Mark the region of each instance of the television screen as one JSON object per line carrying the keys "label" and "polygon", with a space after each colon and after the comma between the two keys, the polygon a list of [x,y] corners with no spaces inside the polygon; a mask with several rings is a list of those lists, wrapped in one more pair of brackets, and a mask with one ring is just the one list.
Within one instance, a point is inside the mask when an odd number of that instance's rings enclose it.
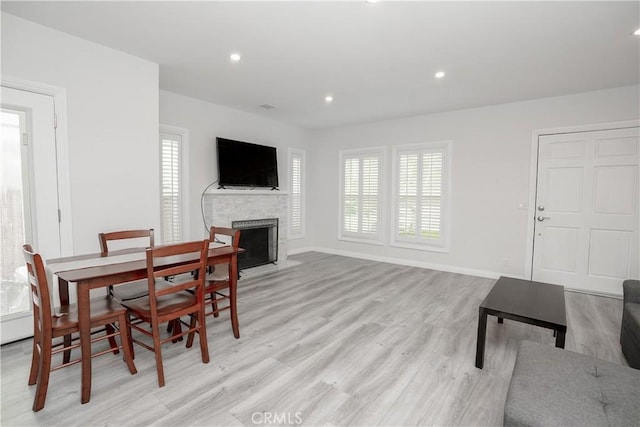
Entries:
{"label": "television screen", "polygon": [[276,148],[218,137],[217,142],[218,175],[220,187],[231,186],[254,187],[269,187],[274,189],[278,187],[278,176]]}

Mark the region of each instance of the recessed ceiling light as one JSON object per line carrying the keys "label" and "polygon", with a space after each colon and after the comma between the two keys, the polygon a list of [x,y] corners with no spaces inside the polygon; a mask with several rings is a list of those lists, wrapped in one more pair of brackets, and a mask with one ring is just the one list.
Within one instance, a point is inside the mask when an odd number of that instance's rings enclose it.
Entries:
{"label": "recessed ceiling light", "polygon": [[332,95],[329,95],[325,96],[325,101],[326,103],[330,103],[333,102],[333,97]]}
{"label": "recessed ceiling light", "polygon": [[439,79],[443,78],[445,76],[445,72],[443,71],[439,71],[435,73],[435,77]]}
{"label": "recessed ceiling light", "polygon": [[636,30],[633,34],[637,36],[640,36],[640,28]]}
{"label": "recessed ceiling light", "polygon": [[240,61],[241,57],[242,56],[238,53],[232,53],[230,56],[230,60],[234,62],[236,62]]}
{"label": "recessed ceiling light", "polygon": [[372,3],[370,4],[376,3],[380,0],[365,0],[366,3]]}

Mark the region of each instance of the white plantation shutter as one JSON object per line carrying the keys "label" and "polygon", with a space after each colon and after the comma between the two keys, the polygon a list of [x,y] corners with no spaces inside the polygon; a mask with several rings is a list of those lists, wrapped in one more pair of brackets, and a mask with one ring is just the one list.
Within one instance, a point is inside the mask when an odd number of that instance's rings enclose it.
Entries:
{"label": "white plantation shutter", "polygon": [[289,190],[290,194],[289,215],[289,238],[304,237],[304,183],[305,153],[303,150],[293,149],[289,149],[289,163],[290,167],[289,176]]}
{"label": "white plantation shutter", "polygon": [[379,173],[380,159],[377,157],[366,157],[362,159],[361,212],[361,233],[374,234],[378,232],[379,212],[378,194],[379,190]]}
{"label": "white plantation shutter", "polygon": [[417,192],[418,158],[418,153],[406,153],[400,155],[399,162],[399,176],[398,180],[399,184],[397,206],[398,212],[397,216],[398,220],[398,227],[397,231],[400,236],[407,237],[414,237],[416,233]]}
{"label": "white plantation shutter", "polygon": [[169,243],[183,241],[183,219],[182,214],[183,210],[182,191],[182,139],[180,135],[175,135],[161,132],[160,137],[161,169],[161,225],[162,243]]}
{"label": "white plantation shutter", "polygon": [[363,151],[350,151],[341,153],[341,220],[340,237],[379,241],[381,237],[380,226],[381,208],[381,188],[383,152],[380,148]]}
{"label": "white plantation shutter", "polygon": [[395,215],[395,226],[393,238],[394,243],[403,246],[403,244],[419,245],[425,248],[437,248],[446,250],[448,243],[447,227],[448,191],[449,174],[448,167],[450,148],[450,143],[435,143],[410,146],[394,147],[395,180],[394,185]]}
{"label": "white plantation shutter", "polygon": [[343,231],[350,233],[357,233],[359,230],[360,207],[359,202],[360,176],[360,158],[349,158],[345,160],[344,169],[344,194],[343,223]]}
{"label": "white plantation shutter", "polygon": [[442,232],[442,179],[444,155],[441,151],[434,151],[422,153],[422,189],[420,230],[420,236],[424,239],[440,239]]}

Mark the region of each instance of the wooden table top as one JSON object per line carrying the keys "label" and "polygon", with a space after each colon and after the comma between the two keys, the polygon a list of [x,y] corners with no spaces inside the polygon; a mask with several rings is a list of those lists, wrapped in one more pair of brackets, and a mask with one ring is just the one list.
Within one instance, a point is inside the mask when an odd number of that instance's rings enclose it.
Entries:
{"label": "wooden table top", "polygon": [[[146,260],[144,257],[139,260],[123,262],[117,262],[110,264],[68,270],[56,272],[58,277],[69,282],[76,282],[101,277],[116,275],[125,272],[131,272],[139,270],[146,272]],[[53,259],[47,260],[47,264],[52,264],[99,258],[141,252],[147,250],[143,248],[137,248],[135,249],[128,249],[110,252],[108,255],[98,253]],[[235,254],[243,253],[245,249],[239,248],[237,250],[230,246],[217,247],[210,248],[208,255],[210,262],[216,258],[226,258]],[[162,265],[170,264],[173,262],[185,262],[187,258],[173,257]]]}
{"label": "wooden table top", "polygon": [[564,287],[562,286],[501,276],[479,307],[494,311],[507,313],[551,323],[563,326],[567,326],[564,293]]}

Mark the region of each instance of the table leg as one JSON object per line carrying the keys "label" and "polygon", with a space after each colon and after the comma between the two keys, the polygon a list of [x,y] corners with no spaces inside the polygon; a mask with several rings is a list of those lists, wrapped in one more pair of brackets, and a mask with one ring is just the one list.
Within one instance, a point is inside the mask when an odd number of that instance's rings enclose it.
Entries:
{"label": "table leg", "polygon": [[58,279],[58,292],[60,300],[61,305],[69,305],[70,301],[69,296],[69,285],[67,281],[63,279],[59,278]]}
{"label": "table leg", "polygon": [[91,344],[90,321],[90,290],[88,285],[78,282],[77,285],[77,293],[78,299],[77,303],[78,309],[78,317],[81,352],[81,370],[82,376],[81,399],[82,404],[89,402],[91,393]]}
{"label": "table leg", "polygon": [[484,308],[480,307],[479,312],[477,338],[476,361],[475,366],[480,369],[484,368],[483,367],[484,359],[485,343],[486,335],[487,313]]}
{"label": "table leg", "polygon": [[[70,301],[69,296],[69,286],[67,281],[58,277],[58,293],[60,300],[60,305],[69,305]],[[65,335],[63,338],[63,344],[65,348],[71,347],[72,342],[72,335]],[[65,364],[70,362],[71,350],[65,350],[63,353],[63,363]]]}
{"label": "table leg", "polygon": [[235,253],[231,258],[230,262],[229,281],[230,288],[229,293],[230,291],[230,306],[232,326],[234,336],[237,340],[240,337],[239,332],[239,325],[237,311],[237,256]]}
{"label": "table leg", "polygon": [[564,349],[565,345],[565,341],[566,331],[556,330],[556,342],[555,347]]}

